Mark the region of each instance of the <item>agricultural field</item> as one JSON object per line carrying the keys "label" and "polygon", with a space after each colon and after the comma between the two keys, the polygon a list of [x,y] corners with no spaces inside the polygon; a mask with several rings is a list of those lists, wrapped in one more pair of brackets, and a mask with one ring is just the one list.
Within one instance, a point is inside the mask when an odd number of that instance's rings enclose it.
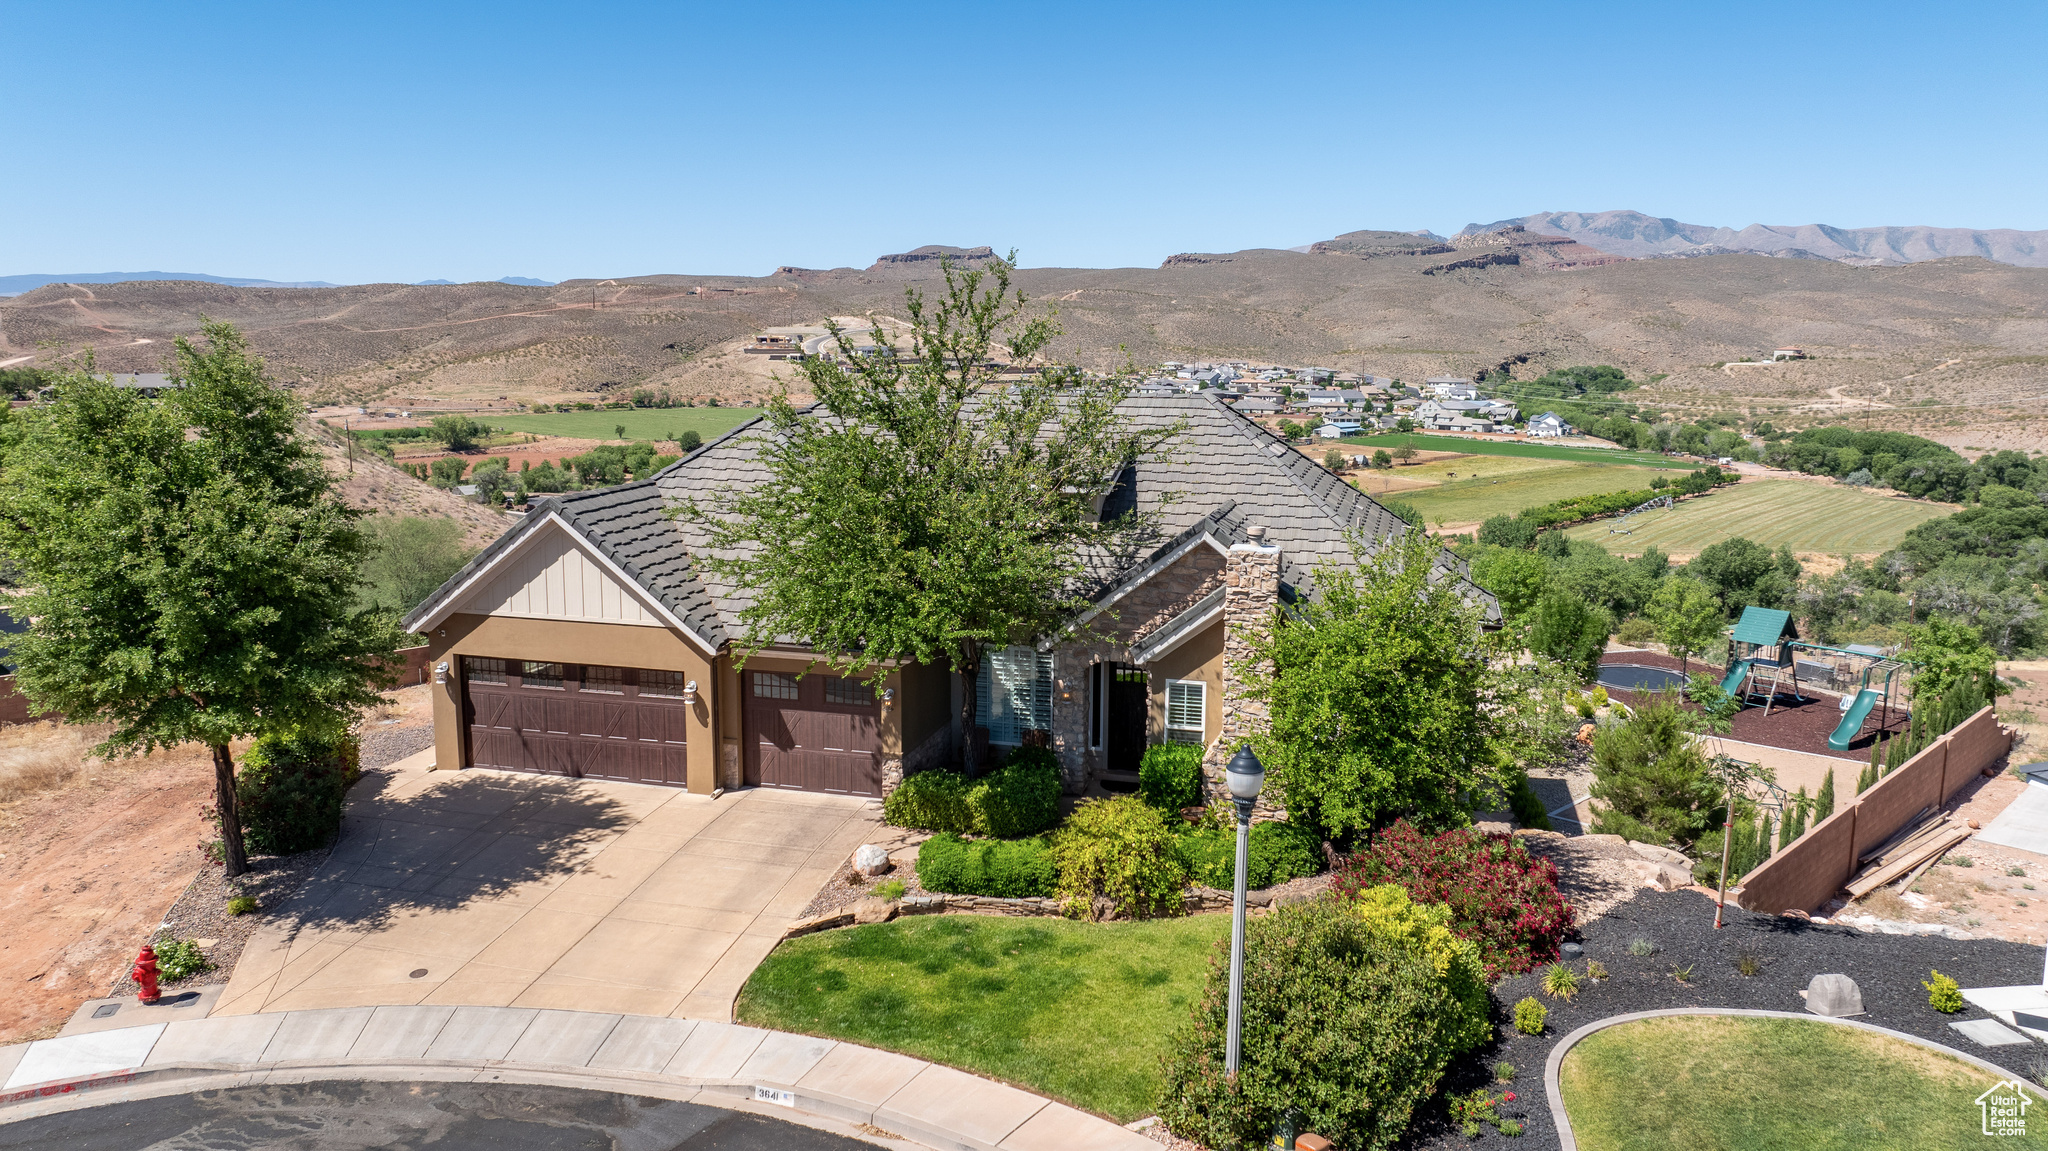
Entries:
{"label": "agricultural field", "polygon": [[1471,439],[1422,433],[1387,433],[1348,437],[1332,442],[1388,449],[1409,446],[1421,451],[1445,451],[1476,455],[1603,464],[1631,464],[1655,467],[1678,467],[1688,469],[1706,465],[1686,462],[1651,452],[1562,446],[1542,443]]}
{"label": "agricultural field", "polygon": [[520,414],[486,414],[479,417],[489,424],[518,433],[598,440],[617,440],[616,426],[624,425],[627,440],[666,441],[688,430],[696,430],[707,441],[760,414],[760,409],[729,407],[694,407],[690,408],[651,408]]}
{"label": "agricultural field", "polygon": [[[1516,467],[1503,460],[1503,467],[1489,467],[1490,459],[1470,457],[1456,461],[1440,461],[1411,470],[1459,473],[1432,487],[1390,491],[1386,495],[1414,506],[1430,524],[1467,524],[1570,497],[1649,488],[1652,479],[1661,474],[1672,480],[1685,474],[1683,470],[1587,463],[1558,463],[1537,467]],[[1373,475],[1359,475],[1360,487],[1369,494],[1380,495]],[[1393,469],[1397,481],[1412,469]]]}
{"label": "agricultural field", "polygon": [[1613,520],[1597,521],[1566,529],[1571,538],[1595,542],[1617,554],[1639,554],[1651,544],[1670,554],[1692,555],[1721,540],[1741,536],[1770,547],[1787,546],[1796,552],[1872,555],[1897,545],[1909,529],[1924,521],[1954,513],[1955,506],[1890,497],[1850,488],[1787,480],[1767,480],[1724,487],[1705,497],[1679,502],[1675,507],[1648,512],[1630,521],[1627,535],[1612,534]]}

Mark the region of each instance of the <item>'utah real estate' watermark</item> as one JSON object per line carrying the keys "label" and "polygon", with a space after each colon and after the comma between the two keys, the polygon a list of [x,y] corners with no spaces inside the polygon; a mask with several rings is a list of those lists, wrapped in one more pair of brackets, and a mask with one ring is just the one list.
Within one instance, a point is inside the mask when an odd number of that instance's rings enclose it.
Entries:
{"label": "'utah real estate' watermark", "polygon": [[2023,1085],[2016,1081],[1999,1081],[1974,1100],[1980,1108],[1982,1134],[1989,1136],[2025,1136],[2025,1110],[2032,1102]]}

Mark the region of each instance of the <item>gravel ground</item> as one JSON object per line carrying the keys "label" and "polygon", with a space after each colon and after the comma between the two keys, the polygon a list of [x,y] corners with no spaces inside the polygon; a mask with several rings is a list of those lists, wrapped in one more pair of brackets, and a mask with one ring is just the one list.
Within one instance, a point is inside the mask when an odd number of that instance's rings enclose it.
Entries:
{"label": "gravel ground", "polygon": [[[1535,1151],[1560,1145],[1549,1114],[1542,1069],[1551,1049],[1561,1038],[1588,1022],[1627,1012],[1695,1006],[1801,1011],[1805,1003],[1798,993],[1816,973],[1846,973],[1860,986],[1868,1022],[1965,1050],[2025,1075],[2047,1054],[2038,1047],[1979,1049],[1950,1028],[1948,1023],[1986,1016],[1972,1006],[1954,1017],[1934,1012],[1921,985],[1931,968],[1956,978],[1963,987],[2028,983],[2039,978],[2041,948],[2005,942],[1864,934],[1852,928],[1754,915],[1729,906],[1724,929],[1714,931],[1712,899],[1695,891],[1660,892],[1646,889],[1579,932],[1586,953],[1571,965],[1583,975],[1587,959],[1604,963],[1610,975],[1566,1003],[1540,994],[1540,970],[1498,984],[1492,992],[1503,1039],[1459,1063],[1442,1087],[1448,1093],[1493,1084],[1489,1069],[1496,1060],[1514,1064],[1517,1077],[1503,1088],[1519,1096],[1501,1112],[1525,1123],[1525,1135],[1511,1140],[1488,1127],[1478,1140],[1469,1140],[1437,1116],[1418,1123],[1409,1145],[1419,1148],[1499,1147]],[[1513,1003],[1534,994],[1550,1009],[1549,1026],[1542,1036],[1519,1036],[1510,1025]],[[1753,978],[1740,975],[1735,962],[1746,951],[1762,958],[1763,970]],[[1630,954],[1630,943],[1641,937],[1658,949],[1646,958]],[[1691,966],[1689,983],[1681,983],[1672,975],[1673,966]]]}
{"label": "gravel ground", "polygon": [[[195,846],[204,860],[197,875],[178,897],[151,938],[152,942],[195,939],[214,967],[165,987],[188,990],[227,983],[247,942],[264,921],[263,910],[282,906],[329,857],[332,846],[287,856],[250,856],[248,873],[232,882],[225,877],[223,866]],[[369,732],[362,740],[361,762],[366,776],[432,745],[432,728],[409,726]],[[232,917],[225,912],[228,899],[240,893],[256,897],[260,909],[255,913]],[[135,994],[140,988],[123,970],[106,995],[115,996]]]}

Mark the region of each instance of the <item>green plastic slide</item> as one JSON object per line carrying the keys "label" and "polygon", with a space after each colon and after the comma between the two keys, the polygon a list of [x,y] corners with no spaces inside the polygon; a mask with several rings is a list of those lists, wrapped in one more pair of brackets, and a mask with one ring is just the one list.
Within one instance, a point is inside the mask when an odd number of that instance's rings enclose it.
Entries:
{"label": "green plastic slide", "polygon": [[1724,679],[1721,685],[1721,692],[1728,694],[1734,694],[1749,675],[1752,665],[1751,661],[1746,660],[1737,663]]}
{"label": "green plastic slide", "polygon": [[1831,749],[1839,751],[1847,749],[1851,741],[1856,737],[1869,713],[1882,694],[1879,689],[1863,688],[1846,712],[1841,722],[1830,736],[1828,742]]}

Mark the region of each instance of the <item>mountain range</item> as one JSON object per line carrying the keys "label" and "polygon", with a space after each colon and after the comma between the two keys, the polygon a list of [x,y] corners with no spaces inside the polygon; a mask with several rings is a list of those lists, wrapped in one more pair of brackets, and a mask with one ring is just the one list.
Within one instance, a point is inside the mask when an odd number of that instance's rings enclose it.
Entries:
{"label": "mountain range", "polygon": [[[194,281],[240,287],[290,288],[332,288],[340,285],[322,281],[282,282],[261,279],[217,276],[211,274],[148,271],[56,274],[27,274],[0,276],[0,296],[16,296],[53,283],[102,284],[141,281]],[[495,282],[524,286],[552,287],[554,282],[518,276],[507,276]],[[449,285],[455,281],[438,279],[419,282],[423,285]]]}
{"label": "mountain range", "polygon": [[1975,256],[2022,267],[2048,267],[2048,231],[1988,230],[1918,226],[1843,228],[1825,224],[1785,225],[1753,224],[1741,229],[1685,223],[1630,210],[1597,212],[1545,212],[1483,224],[1469,224],[1458,235],[1474,235],[1519,225],[1531,232],[1564,236],[1613,255],[1637,258],[1681,258],[1730,253],[1749,253],[1791,258],[1826,259],[1859,266],[1907,264],[1941,258]]}

